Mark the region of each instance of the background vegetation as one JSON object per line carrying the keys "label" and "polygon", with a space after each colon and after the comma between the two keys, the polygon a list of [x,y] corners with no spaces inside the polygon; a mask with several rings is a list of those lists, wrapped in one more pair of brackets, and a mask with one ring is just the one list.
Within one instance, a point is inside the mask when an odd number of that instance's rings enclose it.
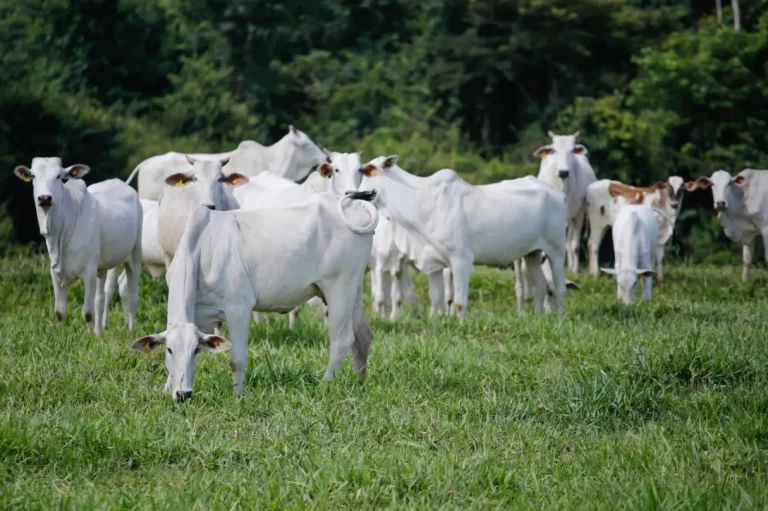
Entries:
{"label": "background vegetation", "polygon": [[[0,157],[0,204],[9,214],[0,223],[0,244],[38,239],[29,193],[10,171],[36,155],[60,155],[66,162],[82,161],[95,167],[90,181],[126,175],[143,158],[170,150],[227,151],[246,138],[270,143],[283,135],[291,122],[309,133],[319,144],[337,150],[362,150],[371,157],[384,153],[400,153],[407,169],[423,174],[451,166],[473,182],[487,182],[536,172],[533,149],[546,142],[546,130],[580,131],[599,176],[645,185],[675,173],[690,178],[722,168],[768,167],[768,0],[751,0],[741,5],[742,31],[734,31],[727,1],[722,24],[716,21],[714,0],[314,0],[3,0],[0,4]],[[690,196],[675,240],[678,253],[702,261],[724,246],[734,251],[713,221],[709,193]]]}

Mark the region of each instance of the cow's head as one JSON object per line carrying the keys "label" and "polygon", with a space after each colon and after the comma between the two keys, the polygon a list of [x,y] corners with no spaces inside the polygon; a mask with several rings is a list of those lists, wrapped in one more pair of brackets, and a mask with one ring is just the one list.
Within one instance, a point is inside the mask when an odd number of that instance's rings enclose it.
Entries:
{"label": "cow's head", "polygon": [[330,180],[330,187],[332,192],[338,196],[357,191],[362,183],[364,168],[361,162],[362,152],[350,153],[342,153],[325,151],[328,160],[318,167],[318,172],[324,177]]}
{"label": "cow's head", "polygon": [[62,168],[61,158],[55,157],[43,158],[38,156],[32,160],[31,168],[19,165],[13,170],[16,176],[26,182],[31,182],[33,186],[33,198],[37,208],[39,225],[41,234],[48,234],[48,224],[47,219],[49,212],[61,202],[64,184],[71,179],[78,179],[86,175],[90,170],[89,166],[82,164],[76,164],[66,168]]}
{"label": "cow's head", "polygon": [[215,335],[205,335],[192,323],[173,324],[165,332],[140,338],[131,346],[135,350],[147,353],[161,346],[165,349],[165,364],[168,371],[168,382],[166,388],[177,403],[192,397],[194,375],[197,357],[201,351],[206,350],[215,353],[229,350],[232,346],[228,340]]}
{"label": "cow's head", "polygon": [[684,191],[693,192],[699,187],[696,181],[691,181],[685,182],[683,178],[679,176],[671,176],[664,182],[663,182],[669,194],[670,200],[670,207],[678,213],[681,205]]}
{"label": "cow's head", "polygon": [[634,303],[636,291],[637,281],[639,277],[652,277],[657,273],[653,270],[618,268],[618,269],[601,268],[602,272],[615,276],[617,281],[617,297],[624,303],[628,305]]}
{"label": "cow's head", "polygon": [[229,157],[219,161],[211,160],[195,159],[189,156],[185,156],[192,168],[186,172],[173,174],[165,179],[165,183],[170,186],[183,188],[188,186],[194,189],[199,204],[212,210],[228,209],[225,186],[230,187],[241,186],[249,181],[248,177],[238,173],[225,174],[223,168],[229,161]]}
{"label": "cow's head", "polygon": [[546,180],[551,183],[554,179],[567,180],[576,169],[576,155],[586,155],[588,151],[585,146],[576,143],[576,140],[579,135],[578,131],[571,135],[557,135],[553,132],[549,130],[548,134],[552,140],[551,144],[538,148],[533,154],[542,159],[540,170],[540,176]]}
{"label": "cow's head", "polygon": [[306,177],[312,169],[321,165],[326,162],[327,158],[326,154],[316,145],[308,135],[291,125],[288,133],[284,138],[286,155],[284,154],[283,166],[278,173],[281,177],[295,181],[300,181]]}
{"label": "cow's head", "polygon": [[710,178],[704,177],[700,177],[697,181],[698,186],[703,189],[712,187],[714,209],[718,212],[723,212],[733,207],[739,200],[741,196],[742,188],[747,182],[747,178],[741,174],[733,177],[726,171],[722,170],[718,170],[712,174]]}

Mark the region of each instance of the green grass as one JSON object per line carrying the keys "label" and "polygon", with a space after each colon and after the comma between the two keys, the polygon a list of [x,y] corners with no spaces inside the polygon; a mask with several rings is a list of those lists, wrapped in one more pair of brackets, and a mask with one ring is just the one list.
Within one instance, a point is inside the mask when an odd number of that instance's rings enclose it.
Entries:
{"label": "green grass", "polygon": [[[162,390],[166,377],[162,353],[142,354],[129,350],[135,337],[165,329],[165,285],[143,276],[137,336],[128,335],[118,304],[114,304],[109,331],[99,339],[88,334],[80,317],[81,286],[70,288],[70,311],[65,328],[54,326],[52,292],[45,257],[0,259],[0,509],[175,508],[392,508],[767,508],[768,436],[768,291],[765,270],[757,270],[751,283],[741,284],[738,267],[670,267],[667,281],[655,286],[653,301],[629,308],[617,305],[613,279],[590,280],[579,274],[582,292],[569,292],[564,316],[516,315],[512,272],[478,268],[473,276],[469,316],[464,325],[451,318],[430,321],[423,312],[412,313],[398,323],[373,318],[374,340],[366,385],[359,385],[348,361],[334,382],[320,381],[328,356],[325,328],[307,309],[295,333],[287,329],[287,317],[274,315],[252,328],[245,396],[232,396],[227,355],[201,355],[192,402],[176,406]],[[425,278],[417,277],[418,295],[426,307]]]}

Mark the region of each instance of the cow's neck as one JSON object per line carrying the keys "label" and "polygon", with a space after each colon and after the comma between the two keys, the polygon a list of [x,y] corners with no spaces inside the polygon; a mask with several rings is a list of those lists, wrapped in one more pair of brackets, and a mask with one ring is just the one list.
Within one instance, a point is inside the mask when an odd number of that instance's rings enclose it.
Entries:
{"label": "cow's neck", "polygon": [[295,151],[287,135],[272,145],[268,147],[269,160],[268,167],[272,172],[279,176],[284,177],[289,176],[289,171],[293,165],[295,155]]}
{"label": "cow's neck", "polygon": [[[38,218],[41,226],[41,233],[45,239],[52,269],[59,277],[64,269],[65,263],[63,256],[65,249],[73,235],[78,221],[83,204],[87,198],[87,189],[82,193],[70,187],[64,185],[57,204],[46,214],[41,214],[38,207]],[[42,232],[43,225],[47,226],[47,233]]]}
{"label": "cow's neck", "polygon": [[413,175],[396,166],[386,170],[388,174],[380,179],[381,187],[381,201],[387,210],[391,219],[413,231],[422,232],[422,226],[419,220],[419,198],[418,189],[424,178]]}

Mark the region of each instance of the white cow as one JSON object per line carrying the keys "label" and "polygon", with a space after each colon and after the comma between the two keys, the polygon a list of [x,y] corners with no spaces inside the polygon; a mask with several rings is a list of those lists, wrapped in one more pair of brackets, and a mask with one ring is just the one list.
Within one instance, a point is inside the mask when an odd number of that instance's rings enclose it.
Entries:
{"label": "white cow", "polygon": [[164,184],[165,188],[159,201],[158,225],[157,229],[159,242],[164,254],[166,268],[170,265],[179,242],[184,232],[189,214],[198,206],[220,211],[236,209],[240,206],[232,193],[232,189],[248,183],[249,178],[237,172],[224,173],[222,167],[228,164],[227,158],[221,161],[197,160],[187,155],[185,168],[167,177]]}
{"label": "white cow", "polygon": [[657,278],[663,281],[663,261],[666,247],[673,234],[675,225],[681,209],[684,189],[692,193],[697,187],[696,182],[685,182],[680,176],[673,176],[650,187],[637,187],[610,180],[602,180],[592,183],[587,190],[587,207],[590,233],[588,244],[590,274],[594,277],[598,276],[598,253],[605,232],[614,222],[619,209],[625,204],[644,204],[662,211],[672,222],[663,221],[656,250]]}
{"label": "white cow", "polygon": [[565,290],[564,274],[566,209],[564,195],[540,180],[530,177],[501,182],[494,186],[475,187],[465,182],[452,170],[445,169],[425,178],[414,176],[397,166],[397,156],[375,158],[364,167],[361,189],[378,191],[375,202],[382,212],[424,245],[416,265],[429,275],[443,280],[442,270],[448,266],[453,274],[453,308],[462,321],[466,316],[469,282],[473,264],[508,265],[522,256],[535,276],[537,310],[543,310],[546,288],[541,270],[541,251],[546,252],[553,261],[554,309],[562,309]]}
{"label": "white cow", "polygon": [[[192,214],[167,277],[169,288],[167,329],[162,333],[141,338],[133,345],[134,349],[149,351],[161,345],[165,346],[165,361],[169,373],[166,388],[177,402],[191,397],[196,357],[200,350],[223,351],[231,348],[231,364],[235,393],[242,394],[247,357],[249,323],[251,311],[286,312],[315,296],[323,296],[329,306],[330,359],[324,376],[330,380],[339,369],[350,348],[354,348],[353,365],[364,382],[369,345],[373,336],[362,311],[362,280],[379,214],[373,206],[359,199],[370,200],[375,193],[357,193],[340,199],[328,193],[313,196],[298,203],[247,210],[212,212],[205,208],[197,208]],[[205,335],[220,321],[227,321],[231,342],[218,336]]]}
{"label": "white cow", "polygon": [[389,314],[391,320],[396,320],[402,312],[402,302],[404,297],[412,309],[417,309],[417,302],[414,287],[409,275],[408,265],[409,261],[407,255],[399,249],[396,237],[404,231],[382,214],[379,219],[379,224],[374,237],[371,256],[368,266],[371,271],[371,282],[373,309],[374,313],[383,316]]}
{"label": "white cow", "polygon": [[164,253],[160,244],[158,234],[159,205],[157,201],[141,199],[141,203],[143,214],[142,237],[142,256],[143,262],[154,280],[158,280],[165,269]]}
{"label": "white cow", "polygon": [[618,298],[628,305],[634,303],[636,286],[638,277],[642,277],[644,281],[643,300],[651,300],[652,278],[655,273],[656,241],[659,235],[659,212],[646,205],[626,205],[621,208],[616,216],[612,230],[615,258],[615,269],[602,269],[602,271],[616,277]]}
{"label": "white cow", "polygon": [[[229,159],[228,172],[236,172],[245,176],[254,176],[266,171],[294,181],[300,181],[308,175],[311,169],[325,161],[326,157],[322,150],[304,133],[291,126],[288,133],[280,140],[271,146],[265,146],[253,141],[243,141],[233,152],[214,154],[190,154],[193,159],[215,161]],[[126,182],[130,183],[138,172],[138,190],[141,198],[158,200],[164,189],[164,182],[167,177],[173,174],[187,171],[187,159],[184,153],[170,152],[162,155],[153,156],[141,162],[132,172]]]}
{"label": "white cow", "polygon": [[552,138],[552,143],[537,149],[533,154],[541,158],[540,168],[538,178],[550,184],[564,193],[567,206],[567,256],[569,269],[573,272],[578,272],[579,266],[579,249],[586,213],[586,197],[587,189],[597,178],[587,158],[587,148],[575,142],[580,132],[569,135],[557,135],[551,131],[547,134]]}
{"label": "white cow", "polygon": [[83,282],[85,294],[82,312],[84,319],[97,335],[106,327],[108,310],[105,298],[106,271],[114,273],[117,266],[125,263],[127,278],[126,287],[120,291],[128,329],[133,331],[138,300],[138,282],[141,266],[142,209],[136,192],[120,180],[112,179],[86,187],[82,179],[91,169],[81,163],[62,169],[61,158],[49,158],[33,158],[31,167],[17,166],[14,171],[15,175],[26,182],[32,181],[40,234],[44,236],[50,259],[55,299],[55,315],[60,325],[64,320],[67,307],[67,286],[78,277]]}
{"label": "white cow", "polygon": [[763,238],[766,262],[768,262],[768,196],[768,170],[745,169],[733,177],[724,170],[715,171],[710,178],[702,177],[696,181],[703,190],[712,185],[714,207],[729,239],[743,245],[743,263],[742,280],[747,282],[753,258],[756,241],[759,235]]}

